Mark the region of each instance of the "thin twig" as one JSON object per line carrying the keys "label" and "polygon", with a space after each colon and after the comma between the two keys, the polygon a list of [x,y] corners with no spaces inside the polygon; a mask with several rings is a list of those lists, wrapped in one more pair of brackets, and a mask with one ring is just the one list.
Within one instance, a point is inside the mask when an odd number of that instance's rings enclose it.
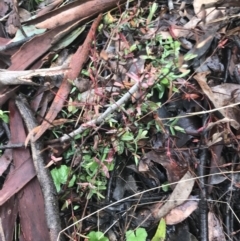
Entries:
{"label": "thin twig", "polygon": [[95,125],[98,125],[105,121],[107,117],[120,107],[122,105],[127,102],[134,93],[138,90],[140,85],[138,81],[136,84],[131,87],[127,93],[126,92],[122,98],[121,98],[115,103],[109,107],[108,106],[107,110],[103,113],[97,118],[87,122],[81,125],[79,128],[68,134],[63,135],[60,139],[61,142],[64,142],[77,135],[82,133],[87,129]]}

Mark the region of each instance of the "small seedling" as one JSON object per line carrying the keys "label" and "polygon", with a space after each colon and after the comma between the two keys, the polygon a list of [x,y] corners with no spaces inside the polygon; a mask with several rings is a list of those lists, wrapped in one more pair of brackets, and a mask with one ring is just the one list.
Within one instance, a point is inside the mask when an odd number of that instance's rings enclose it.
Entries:
{"label": "small seedling", "polygon": [[103,235],[105,234],[99,231],[95,232],[96,231],[93,231],[91,232],[86,236],[90,239],[87,240],[92,241],[109,241],[109,240],[108,238]]}
{"label": "small seedling", "polygon": [[10,112],[8,111],[4,111],[0,110],[0,118],[3,122],[8,123],[9,122],[9,118],[7,114],[8,113]]}
{"label": "small seedling", "polygon": [[[51,172],[52,177],[58,193],[61,189],[61,185],[66,183],[68,179],[68,177],[70,173],[71,172],[69,167],[65,165],[62,165],[58,168],[54,168]],[[73,175],[70,181],[69,182],[68,187],[72,187],[74,184],[76,180],[76,175]]]}
{"label": "small seedling", "polygon": [[170,130],[172,135],[176,135],[175,131],[176,131],[180,132],[185,133],[185,130],[181,127],[176,125],[179,119],[176,118],[169,121],[171,122],[169,125]]}
{"label": "small seedling", "polygon": [[169,186],[168,182],[164,182],[166,183],[162,184],[162,189],[164,192],[168,192],[169,190]]}
{"label": "small seedling", "polygon": [[145,229],[143,228],[138,228],[134,231],[132,230],[128,230],[126,233],[126,241],[146,241],[147,233]]}

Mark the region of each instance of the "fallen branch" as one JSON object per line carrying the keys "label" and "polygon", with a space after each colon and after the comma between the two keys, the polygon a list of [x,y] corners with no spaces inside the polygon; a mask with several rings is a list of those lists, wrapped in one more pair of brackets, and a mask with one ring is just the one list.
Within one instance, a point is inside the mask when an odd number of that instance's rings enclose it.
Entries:
{"label": "fallen branch", "polygon": [[97,118],[87,122],[81,125],[80,127],[69,134],[66,134],[62,136],[59,140],[61,141],[59,142],[64,142],[77,135],[82,133],[87,129],[95,125],[98,125],[105,121],[107,117],[120,107],[122,105],[127,102],[134,93],[139,89],[140,83],[138,82],[134,85],[133,85],[127,93],[115,103],[111,106],[107,108],[108,109]]}
{"label": "fallen branch", "polygon": [[[36,172],[37,177],[39,181],[43,193],[45,204],[45,213],[47,224],[49,231],[50,241],[56,241],[59,233],[61,230],[59,211],[58,204],[57,195],[55,187],[49,171],[45,166],[44,160],[41,153],[43,146],[41,140],[34,142],[31,139],[31,147],[33,162]],[[16,104],[21,114],[29,132],[37,126],[37,124],[32,112],[26,100],[21,96],[16,97]]]}
{"label": "fallen branch", "polygon": [[30,70],[20,71],[16,71],[4,70],[0,69],[0,86],[3,85],[39,85],[31,81],[31,79],[34,77],[41,77],[50,76],[63,75],[64,73],[68,68],[65,66],[59,66],[61,67],[57,67],[45,69]]}
{"label": "fallen branch", "polygon": [[6,145],[1,145],[0,148],[0,150],[11,149],[19,148],[24,147],[25,147],[25,143],[17,143],[19,144],[15,143],[13,144],[11,143]]}

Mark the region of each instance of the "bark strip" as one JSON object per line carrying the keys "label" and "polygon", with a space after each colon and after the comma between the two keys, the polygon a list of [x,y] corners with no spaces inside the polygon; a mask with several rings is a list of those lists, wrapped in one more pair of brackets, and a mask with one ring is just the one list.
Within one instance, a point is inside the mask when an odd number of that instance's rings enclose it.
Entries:
{"label": "bark strip", "polygon": [[[44,160],[42,156],[41,151],[43,147],[41,140],[34,142],[31,139],[31,147],[33,162],[40,185],[43,193],[45,204],[45,213],[47,224],[49,229],[50,241],[56,241],[59,233],[61,230],[59,211],[58,203],[57,194],[54,184],[49,171],[45,166]],[[19,95],[16,99],[16,104],[21,114],[29,132],[38,125],[31,110],[25,98]]]}

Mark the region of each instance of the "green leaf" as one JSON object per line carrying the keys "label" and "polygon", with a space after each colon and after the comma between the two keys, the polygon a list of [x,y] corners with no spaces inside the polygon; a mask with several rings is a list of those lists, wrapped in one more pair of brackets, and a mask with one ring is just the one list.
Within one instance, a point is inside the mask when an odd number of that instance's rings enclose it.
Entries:
{"label": "green leaf", "polygon": [[84,25],[72,31],[64,37],[62,38],[61,39],[57,44],[55,44],[52,50],[53,51],[57,51],[66,47],[72,43],[85,29],[86,25]]}
{"label": "green leaf", "polygon": [[[44,33],[47,30],[45,29],[39,29],[34,26],[35,25],[24,26],[23,24],[22,28],[25,33],[27,36],[28,37],[32,37],[32,36]],[[18,29],[16,34],[14,38],[10,41],[12,42],[15,42],[20,41],[24,39],[25,39],[25,37],[22,32],[21,29]]]}
{"label": "green leaf", "polygon": [[92,231],[86,236],[89,237],[89,241],[108,241],[110,240],[106,237],[105,237],[103,233],[99,231],[95,232],[96,231]]}
{"label": "green leaf", "polygon": [[95,174],[98,169],[99,165],[97,162],[94,161],[89,164],[89,169]]}
{"label": "green leaf", "polygon": [[164,192],[168,192],[169,188],[169,185],[167,181],[166,183],[162,184],[162,189]]}
{"label": "green leaf", "polygon": [[8,115],[4,114],[0,117],[5,123],[9,123],[9,119]]}
{"label": "green leaf", "polygon": [[105,13],[104,20],[103,18],[104,23],[108,25],[113,23],[116,22],[116,19],[112,16],[110,10],[109,13],[108,11],[106,15]]}
{"label": "green leaf", "polygon": [[170,120],[171,122],[171,124],[169,125],[173,126],[177,123],[179,119],[175,118],[174,118]]}
{"label": "green leaf", "polygon": [[75,205],[73,208],[73,210],[76,210],[80,208],[80,206],[79,205]]}
{"label": "green leaf", "polygon": [[139,241],[142,240],[146,240],[147,236],[147,233],[145,229],[143,228],[137,228],[136,233],[136,239],[137,237]]}
{"label": "green leaf", "polygon": [[174,126],[174,129],[177,131],[184,133],[186,133],[184,129],[185,128],[183,128],[179,126]]}
{"label": "green leaf", "polygon": [[54,168],[55,169],[51,170],[51,174],[57,191],[58,193],[61,189],[61,183],[59,179],[59,172]]}
{"label": "green leaf", "polygon": [[139,163],[139,160],[137,156],[135,154],[134,156],[134,160],[137,167]]}
{"label": "green leaf", "polygon": [[135,137],[135,141],[139,141],[139,140],[147,138],[146,136],[148,132],[149,131],[145,130],[143,131],[141,128],[138,132],[138,134],[136,138]]}
{"label": "green leaf", "polygon": [[171,126],[169,126],[170,130],[173,136],[174,134],[175,136],[175,132],[173,127]]}
{"label": "green leaf", "polygon": [[170,73],[170,69],[165,67],[166,68],[161,69],[161,74],[164,75],[164,76],[169,74]]}
{"label": "green leaf", "polygon": [[134,137],[132,133],[130,132],[126,132],[119,138],[123,141],[129,141],[134,140]]}
{"label": "green leaf", "polygon": [[149,108],[153,111],[154,111],[161,107],[161,103],[159,102],[156,103],[151,101],[147,101],[147,104]]}
{"label": "green leaf", "polygon": [[55,168],[51,170],[51,174],[55,185],[57,190],[58,193],[61,189],[61,184],[65,184],[67,180],[70,170],[70,168],[65,165],[61,165],[59,168]]}
{"label": "green leaf", "polygon": [[124,143],[125,142],[122,141],[118,142],[117,151],[119,155],[123,154],[124,150]]}
{"label": "green leaf", "polygon": [[151,7],[150,10],[150,12],[147,18],[147,23],[150,23],[153,17],[153,16],[155,13],[158,7],[158,4],[154,2]]}
{"label": "green leaf", "polygon": [[74,102],[72,98],[70,96],[68,104],[68,112],[74,114],[74,113],[77,109],[75,105],[73,105],[73,101]]}
{"label": "green leaf", "polygon": [[81,74],[82,74],[88,77],[90,76],[89,71],[85,69],[84,68],[81,72]]}
{"label": "green leaf", "polygon": [[155,56],[145,55],[141,55],[140,58],[145,60],[150,59],[150,60],[154,60],[157,58]]}
{"label": "green leaf", "polygon": [[151,241],[164,241],[166,237],[166,223],[164,219],[162,218],[159,223],[157,230],[154,236]]}
{"label": "green leaf", "polygon": [[147,233],[145,229],[143,228],[137,228],[135,232],[132,230],[127,231],[125,237],[126,235],[126,241],[146,241]]}
{"label": "green leaf", "polygon": [[184,57],[185,62],[186,61],[196,58],[198,55],[197,54],[187,53]]}
{"label": "green leaf", "polygon": [[167,78],[163,78],[161,81],[162,84],[167,85],[169,84],[169,80]]}
{"label": "green leaf", "polygon": [[133,44],[132,46],[131,44],[130,51],[132,52],[136,50],[137,48],[137,44]]}
{"label": "green leaf", "polygon": [[184,77],[191,72],[190,71],[190,70],[187,70],[181,74],[177,75],[174,75],[173,73],[172,78],[175,79]]}
{"label": "green leaf", "polygon": [[70,181],[69,182],[68,187],[70,187],[74,186],[76,179],[76,175],[73,175]]}

